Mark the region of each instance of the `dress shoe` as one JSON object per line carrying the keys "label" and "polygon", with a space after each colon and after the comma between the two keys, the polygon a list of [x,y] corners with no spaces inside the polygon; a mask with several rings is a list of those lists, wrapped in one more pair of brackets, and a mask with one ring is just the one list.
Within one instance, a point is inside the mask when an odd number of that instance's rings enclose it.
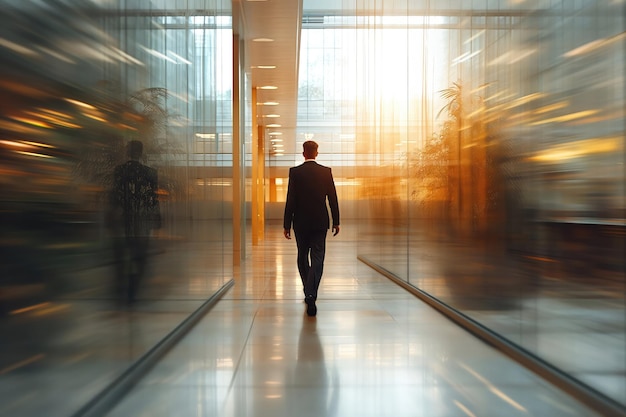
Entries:
{"label": "dress shoe", "polygon": [[308,316],[315,316],[317,312],[317,308],[315,303],[316,299],[312,296],[307,296],[307,297],[305,301],[307,305],[307,309],[306,311]]}

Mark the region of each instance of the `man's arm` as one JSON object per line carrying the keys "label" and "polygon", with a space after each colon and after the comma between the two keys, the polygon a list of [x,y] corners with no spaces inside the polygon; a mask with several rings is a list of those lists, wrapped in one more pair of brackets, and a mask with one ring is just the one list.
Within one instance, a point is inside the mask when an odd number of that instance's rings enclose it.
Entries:
{"label": "man's arm", "polygon": [[285,238],[291,239],[291,235],[290,231],[292,223],[294,210],[294,206],[295,202],[293,193],[294,191],[292,177],[292,168],[290,168],[289,175],[288,183],[288,187],[285,206],[283,223],[284,233]]}
{"label": "man's arm", "polygon": [[329,175],[330,173],[328,196],[329,205],[331,210],[332,224],[332,228],[333,236],[335,236],[339,233],[340,229],[340,218],[338,200],[336,189],[332,175],[332,171],[329,167]]}
{"label": "man's arm", "polygon": [[113,182],[110,189],[108,190],[107,203],[105,214],[105,225],[107,228],[112,230],[121,226],[123,207],[123,198],[122,179],[123,175],[121,165],[114,168]]}
{"label": "man's arm", "polygon": [[161,229],[162,224],[159,199],[158,194],[158,171],[153,168],[149,168],[151,182],[150,199],[150,210],[151,208],[150,217],[151,227],[154,229]]}

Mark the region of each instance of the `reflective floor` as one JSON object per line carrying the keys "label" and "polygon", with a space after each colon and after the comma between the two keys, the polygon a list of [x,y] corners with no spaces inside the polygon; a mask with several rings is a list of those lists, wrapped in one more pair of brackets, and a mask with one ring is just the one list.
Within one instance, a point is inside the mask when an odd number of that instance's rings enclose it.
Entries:
{"label": "reflective floor", "polygon": [[114,274],[114,264],[103,251],[81,257],[81,267],[72,268],[72,272],[62,276],[64,285],[59,296],[42,296],[37,303],[26,298],[19,300],[22,307],[0,317],[0,416],[54,416],[64,417],[72,415],[115,380],[139,358],[161,340],[224,284],[224,276],[232,275],[221,267],[222,243],[202,239],[208,229],[215,229],[215,223],[194,222],[194,234],[185,232],[184,238],[169,233],[153,243],[146,280],[142,283],[138,301],[131,306],[110,295]]}
{"label": "reflective floor", "polygon": [[326,266],[318,300],[318,315],[314,319],[307,316],[295,263],[295,242],[283,240],[280,228],[268,230],[264,244],[254,249],[249,259],[236,274],[235,285],[178,345],[110,412],[111,416],[345,416],[373,417],[394,416],[591,416],[595,413],[455,325],[416,298],[366,266],[355,261],[354,242],[349,239],[328,238]]}

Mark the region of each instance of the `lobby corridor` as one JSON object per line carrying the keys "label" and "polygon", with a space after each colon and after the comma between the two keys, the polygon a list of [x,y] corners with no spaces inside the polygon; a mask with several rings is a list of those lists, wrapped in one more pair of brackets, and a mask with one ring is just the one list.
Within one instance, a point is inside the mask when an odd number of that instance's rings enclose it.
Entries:
{"label": "lobby corridor", "polygon": [[344,228],[338,238],[328,237],[326,262],[318,302],[317,317],[306,316],[300,280],[297,275],[295,242],[284,240],[280,228],[272,228],[236,274],[234,285],[200,321],[107,415],[119,417],[133,416],[316,417],[391,417],[414,416],[437,417],[474,416],[591,416],[595,413],[459,327],[406,291],[356,259],[355,242]]}

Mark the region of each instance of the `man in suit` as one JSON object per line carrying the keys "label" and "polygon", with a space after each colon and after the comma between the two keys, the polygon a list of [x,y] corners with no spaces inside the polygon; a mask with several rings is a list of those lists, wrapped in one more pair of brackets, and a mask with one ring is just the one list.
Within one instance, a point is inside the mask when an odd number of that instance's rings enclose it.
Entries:
{"label": "man in suit", "polygon": [[143,143],[134,139],[128,143],[127,150],[130,161],[116,167],[114,173],[113,187],[110,197],[110,226],[116,233],[114,248],[116,260],[116,277],[115,290],[118,296],[126,292],[126,296],[129,302],[135,301],[139,284],[145,274],[147,264],[149,241],[153,230],[161,227],[161,221],[159,203],[157,195],[158,183],[157,171],[139,162],[143,154]]}
{"label": "man in suit", "polygon": [[287,239],[291,239],[291,228],[293,224],[297,246],[297,265],[302,282],[308,316],[315,316],[317,312],[316,301],[323,270],[326,238],[327,232],[330,227],[328,211],[326,203],[327,199],[331,210],[333,236],[338,235],[340,228],[340,221],[337,195],[331,168],[320,165],[315,160],[318,154],[318,144],[313,141],[305,141],[303,147],[304,163],[290,169],[287,195],[284,216],[284,235]]}

